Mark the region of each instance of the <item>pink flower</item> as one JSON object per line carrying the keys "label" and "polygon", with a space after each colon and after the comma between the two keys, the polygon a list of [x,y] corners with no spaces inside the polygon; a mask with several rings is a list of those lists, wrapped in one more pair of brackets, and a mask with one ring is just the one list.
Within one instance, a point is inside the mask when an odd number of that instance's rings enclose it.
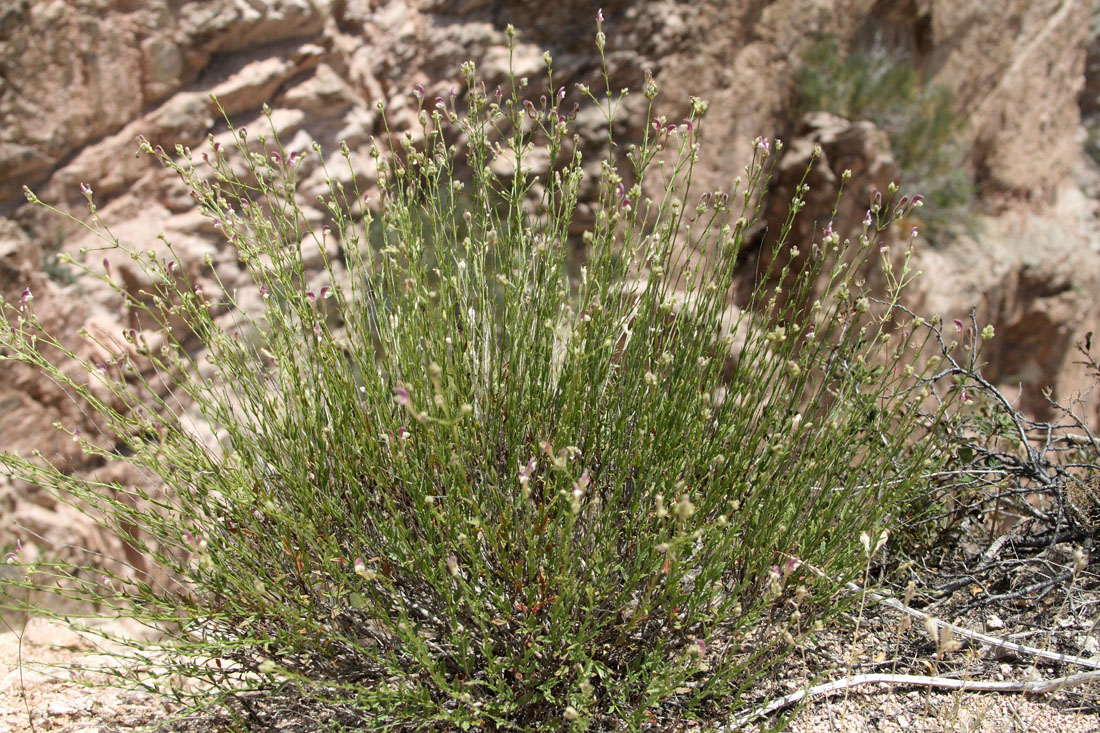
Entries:
{"label": "pink flower", "polygon": [[962,332],[963,330],[963,322],[959,319],[954,319],[953,323],[954,322],[957,332]]}
{"label": "pink flower", "polygon": [[602,10],[602,8],[599,8],[597,14],[597,22],[601,24],[604,20],[604,16]]}
{"label": "pink flower", "polygon": [[411,399],[409,393],[405,387],[398,385],[394,390],[395,401],[400,405],[406,407],[411,406]]}
{"label": "pink flower", "polygon": [[81,192],[87,197],[89,197],[93,194],[93,190],[88,184],[81,182],[80,187]]}
{"label": "pink flower", "polygon": [[537,463],[535,458],[533,455],[529,460],[526,466],[520,465],[519,474],[519,480],[522,482],[530,479],[537,467]]}
{"label": "pink flower", "polygon": [[17,538],[15,542],[15,551],[7,553],[5,557],[8,564],[14,563],[18,561],[22,548],[20,540]]}

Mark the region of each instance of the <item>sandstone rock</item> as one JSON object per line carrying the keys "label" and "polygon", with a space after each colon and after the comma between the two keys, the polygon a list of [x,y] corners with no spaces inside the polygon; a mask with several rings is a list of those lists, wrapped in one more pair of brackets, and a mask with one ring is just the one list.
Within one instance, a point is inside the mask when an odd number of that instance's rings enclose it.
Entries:
{"label": "sandstone rock", "polygon": [[[236,128],[248,128],[250,149],[260,152],[259,134],[272,134],[259,106],[271,103],[271,123],[288,151],[310,152],[314,141],[323,146],[328,174],[312,156],[302,167],[298,191],[307,205],[328,192],[328,179],[372,193],[375,172],[368,156],[371,139],[386,140],[377,104],[385,105],[389,131],[418,135],[413,88],[422,83],[430,98],[465,94],[456,67],[472,57],[488,85],[505,84],[509,65],[533,84],[524,94],[542,95],[543,50],[549,50],[568,100],[579,99],[576,82],[601,91],[604,83],[594,44],[594,6],[580,0],[560,0],[549,13],[543,3],[473,0],[343,0],[21,1],[0,7],[0,295],[11,301],[30,285],[42,320],[87,354],[93,351],[75,335],[82,325],[95,324],[110,332],[141,325],[104,284],[40,268],[59,247],[72,254],[97,243],[78,227],[25,204],[23,184],[81,220],[89,216],[79,183],[95,188],[99,213],[117,235],[167,258],[160,230],[175,247],[181,269],[212,294],[217,287],[201,263],[208,254],[228,288],[251,308],[259,306],[225,238],[195,210],[185,185],[146,156],[134,157],[139,135],[172,152],[177,143],[198,150],[209,135],[228,147],[234,140],[208,93],[215,92]],[[1098,114],[1100,13],[1082,0],[916,0],[899,4],[862,0],[781,0],[751,3],[608,0],[604,5],[610,88],[633,87],[613,131],[620,151],[640,139],[649,109],[639,88],[648,67],[664,91],[653,112],[676,122],[685,116],[690,93],[710,100],[695,177],[696,190],[729,190],[752,156],[753,137],[790,137],[767,209],[772,230],[815,143],[826,153],[811,178],[811,201],[791,240],[805,247],[819,235],[840,173],[850,167],[854,175],[835,226],[844,229],[861,218],[869,192],[895,176],[881,132],[860,122],[831,118],[788,119],[800,52],[819,35],[835,35],[845,50],[877,40],[908,54],[922,71],[953,91],[959,112],[969,123],[961,141],[973,151],[961,164],[972,169],[995,212],[979,218],[975,232],[921,250],[919,267],[931,274],[915,294],[929,311],[960,318],[973,306],[1001,335],[989,348],[990,373],[1006,385],[1024,382],[1027,409],[1045,410],[1038,389],[1049,383],[1061,395],[1083,386],[1072,362],[1072,343],[1088,330],[1100,331],[1100,309],[1090,297],[1100,283],[1096,210],[1100,176],[1079,150],[1078,113]],[[24,368],[0,373],[0,443],[25,449],[36,446],[76,463],[83,459],[52,422],[94,430],[60,391]],[[587,107],[575,121],[588,174],[581,197],[593,197],[606,138],[601,111]],[[109,251],[88,254],[90,266],[106,257],[120,284],[133,295],[154,284],[135,265]],[[311,269],[339,256],[334,236],[306,253]],[[350,145],[354,175],[338,152],[341,139]],[[515,51],[509,54],[505,26],[517,27]],[[580,230],[592,214],[585,206],[574,223]],[[313,226],[323,223],[319,209],[307,213]],[[323,285],[319,272],[311,274],[310,287]],[[51,522],[78,521],[55,513]]]}

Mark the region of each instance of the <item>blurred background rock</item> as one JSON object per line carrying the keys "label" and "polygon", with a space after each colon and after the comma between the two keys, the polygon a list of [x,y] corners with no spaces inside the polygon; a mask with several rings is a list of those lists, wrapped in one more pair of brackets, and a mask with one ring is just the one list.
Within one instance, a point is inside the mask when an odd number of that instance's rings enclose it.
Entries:
{"label": "blurred background rock", "polygon": [[[1100,332],[1100,221],[1100,5],[1089,0],[606,0],[603,5],[612,90],[631,86],[615,133],[620,144],[639,140],[647,123],[642,70],[651,69],[662,90],[657,112],[676,122],[687,115],[689,94],[710,101],[695,191],[728,189],[749,161],[757,135],[786,141],[771,191],[773,220],[784,212],[814,144],[822,144],[825,156],[812,177],[813,192],[793,241],[808,244],[825,227],[841,171],[853,170],[849,197],[838,214],[838,231],[862,218],[871,190],[896,179],[929,202],[921,212],[916,308],[924,314],[963,319],[973,306],[996,330],[986,374],[1035,416],[1047,416],[1043,387],[1062,399],[1089,384],[1072,350],[1088,331]],[[462,91],[457,67],[471,58],[490,87],[507,78],[507,24],[517,27],[515,69],[532,80],[528,95],[544,93],[543,51],[552,53],[557,84],[579,100],[574,83],[603,88],[594,40],[596,2],[526,0],[14,0],[0,6],[0,294],[13,301],[29,286],[39,318],[85,354],[92,347],[76,335],[82,327],[117,340],[122,329],[138,325],[109,289],[59,262],[58,255],[96,244],[86,232],[25,202],[21,187],[29,184],[42,199],[80,217],[88,215],[79,183],[92,186],[101,215],[118,238],[159,250],[162,231],[186,267],[198,273],[203,257],[210,254],[228,290],[244,283],[245,273],[208,220],[198,214],[182,185],[147,156],[135,156],[139,134],[171,151],[177,143],[199,150],[210,135],[228,142],[227,126],[208,95],[215,93],[235,126],[263,133],[262,105],[269,102],[280,139],[289,151],[323,145],[332,173],[345,176],[338,143],[347,141],[363,187],[370,188],[369,140],[385,133],[377,103],[385,103],[390,131],[416,130],[414,86],[425,85],[429,99]],[[95,428],[57,388],[32,371],[7,365],[0,374],[0,444],[8,450],[39,450],[60,464],[124,483],[143,479],[81,455],[54,423],[94,434]],[[117,540],[103,535],[88,518],[29,487],[0,481],[0,547],[8,552],[18,536],[26,546],[82,547],[118,556]],[[588,161],[596,167],[606,139],[598,110],[587,109],[576,121]],[[321,168],[313,161],[303,167],[300,190],[307,202],[326,189]],[[110,262],[131,293],[143,286],[122,260]]]}

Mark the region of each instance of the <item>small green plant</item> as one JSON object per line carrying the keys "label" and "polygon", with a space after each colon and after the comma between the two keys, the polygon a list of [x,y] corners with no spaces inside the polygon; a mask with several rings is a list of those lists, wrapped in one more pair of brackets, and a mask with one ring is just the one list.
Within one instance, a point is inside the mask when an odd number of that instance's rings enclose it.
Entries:
{"label": "small green plant", "polygon": [[[693,99],[691,118],[678,126],[658,118],[622,161],[603,162],[594,226],[584,232],[579,277],[570,277],[570,234],[584,176],[565,88],[556,87],[547,53],[547,86],[532,94],[524,77],[493,91],[478,81],[473,63],[464,65],[465,105],[417,92],[422,144],[399,132],[372,149],[381,199],[372,211],[352,173],[330,175],[323,227],[299,207],[294,182],[310,151],[286,150],[276,136],[234,130],[237,151],[215,144],[199,161],[185,148],[141,147],[179,175],[247,270],[264,307],[247,313],[233,292],[200,287],[181,263],[121,243],[101,224],[88,186],[89,228],[144,267],[153,291],[130,297],[107,270],[83,268],[115,287],[146,328],[123,333],[124,345],[100,341],[112,364],[89,363],[40,327],[31,293],[3,306],[10,325],[0,337],[0,360],[35,364],[103,421],[108,441],[71,432],[87,452],[133,465],[150,478],[146,486],[105,485],[52,467],[47,456],[0,455],[4,470],[88,507],[150,560],[152,571],[35,562],[4,589],[10,606],[25,586],[94,602],[163,630],[168,640],[131,648],[141,666],[112,666],[120,681],[166,691],[195,706],[215,704],[243,728],[271,728],[271,715],[292,705],[328,729],[670,729],[691,719],[722,720],[768,670],[852,601],[835,585],[862,576],[867,559],[859,539],[890,527],[938,459],[930,440],[940,419],[919,409],[930,386],[910,364],[931,331],[896,308],[913,273],[879,250],[877,236],[911,206],[879,196],[854,241],[828,229],[799,266],[761,279],[799,296],[780,300],[763,284],[735,318],[728,307],[738,253],[754,220],[777,142],[758,140],[747,180],[730,191],[692,192],[691,175],[705,103]],[[298,244],[338,236],[345,256],[307,273]],[[890,289],[878,300],[862,290],[857,273],[866,259],[881,260]],[[609,137],[620,100],[608,83],[602,91],[579,87],[580,99],[605,113]],[[189,425],[197,410],[220,438],[210,447]],[[525,162],[538,145],[550,171],[538,181]],[[787,239],[804,187],[774,248],[797,248]],[[181,321],[201,346],[187,351],[177,340]],[[493,172],[502,157],[514,165],[507,177]],[[66,360],[79,360],[86,378],[77,379]]]}
{"label": "small green plant", "polygon": [[962,122],[955,112],[953,96],[946,87],[927,83],[909,60],[897,56],[880,47],[843,54],[834,38],[825,38],[809,46],[802,56],[802,66],[797,77],[797,116],[814,111],[826,111],[851,120],[869,120],[887,133],[903,179],[913,191],[924,195],[929,205],[921,214],[927,233],[934,238],[966,212],[973,199],[974,187],[965,167],[965,150],[961,144]]}
{"label": "small green plant", "polygon": [[1087,135],[1084,147],[1085,151],[1095,163],[1100,164],[1100,119],[1094,117],[1085,121],[1085,127]]}

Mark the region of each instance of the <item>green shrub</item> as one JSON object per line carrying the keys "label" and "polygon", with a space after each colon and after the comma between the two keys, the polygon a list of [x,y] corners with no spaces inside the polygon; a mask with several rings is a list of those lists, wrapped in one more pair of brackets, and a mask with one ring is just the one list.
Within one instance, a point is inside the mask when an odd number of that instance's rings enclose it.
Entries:
{"label": "green shrub", "polygon": [[1100,164],[1100,118],[1085,119],[1084,125],[1086,130],[1086,139],[1084,145],[1084,150],[1096,164]]}
{"label": "green shrub", "polygon": [[952,223],[964,218],[974,196],[974,186],[965,167],[966,152],[961,142],[963,122],[955,113],[953,96],[947,87],[926,83],[910,61],[880,48],[842,54],[835,39],[827,38],[810,45],[804,52],[797,82],[797,116],[814,111],[826,111],[851,120],[868,120],[887,133],[903,180],[910,189],[925,196],[929,206],[921,214],[927,234],[934,240]]}
{"label": "green shrub", "polygon": [[[939,418],[919,410],[923,373],[908,366],[930,331],[893,307],[913,272],[893,269],[875,239],[902,211],[886,200],[852,243],[829,230],[796,271],[778,272],[780,287],[804,296],[782,300],[761,285],[744,313],[727,309],[736,261],[772,161],[768,141],[760,141],[744,188],[699,194],[689,189],[703,102],[681,126],[655,121],[640,145],[628,147],[629,186],[611,158],[603,164],[596,213],[577,278],[569,277],[571,235],[583,173],[564,91],[554,88],[548,55],[545,97],[518,78],[501,95],[478,83],[472,63],[464,66],[466,110],[450,99],[422,100],[423,145],[394,133],[390,152],[375,148],[382,210],[372,216],[351,172],[323,198],[329,229],[307,220],[293,190],[301,152],[236,129],[239,151],[212,148],[207,167],[181,147],[176,156],[142,145],[193,189],[202,212],[219,226],[263,296],[263,312],[244,313],[233,292],[199,293],[186,268],[118,242],[99,222],[89,190],[90,225],[110,247],[130,252],[156,286],[141,298],[125,297],[148,327],[128,332],[111,371],[83,360],[84,382],[64,362],[80,357],[39,326],[31,299],[9,304],[0,358],[35,364],[102,420],[125,450],[113,451],[75,433],[86,450],[139,468],[150,484],[128,489],[65,473],[38,456],[2,455],[4,470],[87,506],[155,563],[153,576],[38,562],[7,588],[9,606],[22,586],[90,600],[164,630],[166,641],[131,648],[142,667],[113,668],[120,679],[230,711],[241,728],[266,728],[288,699],[325,729],[490,727],[527,730],[672,728],[691,718],[721,719],[744,699],[752,684],[849,603],[836,584],[855,578],[868,561],[860,539],[888,529],[937,457],[928,436]],[[327,285],[312,292],[296,240],[321,241],[338,235],[345,260],[326,264]],[[857,273],[866,258],[881,259],[891,286],[883,301],[862,292]],[[184,410],[190,403],[221,436],[214,451],[191,428]],[[606,113],[609,132],[619,97],[582,88],[579,93]],[[551,172],[537,181],[524,164],[534,145],[545,149]],[[168,323],[185,322],[203,348],[184,350]],[[512,173],[500,177],[491,163],[511,150]]]}

